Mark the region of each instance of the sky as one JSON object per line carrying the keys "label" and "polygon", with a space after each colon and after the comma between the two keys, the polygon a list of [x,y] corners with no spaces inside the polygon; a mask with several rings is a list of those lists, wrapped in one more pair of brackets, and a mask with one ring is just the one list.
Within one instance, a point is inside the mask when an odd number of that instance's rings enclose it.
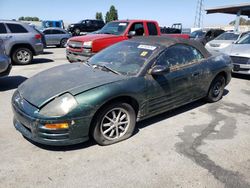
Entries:
{"label": "sky", "polygon": [[[104,17],[111,5],[114,5],[118,11],[119,19],[149,19],[158,21],[161,26],[170,26],[174,23],[182,23],[184,27],[193,27],[195,18],[197,0],[147,0],[76,0],[0,0],[0,19],[17,19],[22,16],[36,16],[43,20],[64,20],[65,23],[74,23],[84,19],[91,19],[95,18],[95,12],[102,12]],[[203,26],[219,26],[226,25],[231,21],[235,19],[235,15],[219,14],[210,14],[208,15],[204,14],[203,19]],[[226,5],[233,5],[243,3],[247,3],[247,0],[204,0],[204,8],[209,8]]]}

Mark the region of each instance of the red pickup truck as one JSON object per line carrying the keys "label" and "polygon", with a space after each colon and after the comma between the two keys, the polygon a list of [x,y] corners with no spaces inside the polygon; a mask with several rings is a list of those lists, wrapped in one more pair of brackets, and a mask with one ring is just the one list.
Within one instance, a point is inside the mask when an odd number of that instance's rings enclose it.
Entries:
{"label": "red pickup truck", "polygon": [[189,35],[185,34],[161,34],[159,25],[156,21],[144,20],[118,20],[120,21],[115,21],[107,23],[102,29],[93,33],[83,36],[73,37],[68,40],[66,48],[66,53],[67,59],[71,62],[81,61],[86,60],[94,54],[111,45],[121,41],[126,40],[135,36],[143,36],[158,35],[162,35],[172,37],[179,37],[189,39]]}

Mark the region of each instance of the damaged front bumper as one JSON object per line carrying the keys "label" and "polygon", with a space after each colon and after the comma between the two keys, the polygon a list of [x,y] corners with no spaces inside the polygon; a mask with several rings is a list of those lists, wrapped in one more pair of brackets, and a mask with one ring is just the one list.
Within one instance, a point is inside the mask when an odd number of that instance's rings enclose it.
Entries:
{"label": "damaged front bumper", "polygon": [[[14,115],[13,122],[16,129],[25,137],[33,141],[41,144],[59,146],[71,145],[83,142],[89,139],[88,135],[91,118],[87,117],[73,119],[63,120],[48,120],[38,119],[31,116],[21,110],[16,105],[12,103],[12,107]],[[49,129],[45,127],[45,124],[62,123],[69,123],[69,128],[61,129]]]}

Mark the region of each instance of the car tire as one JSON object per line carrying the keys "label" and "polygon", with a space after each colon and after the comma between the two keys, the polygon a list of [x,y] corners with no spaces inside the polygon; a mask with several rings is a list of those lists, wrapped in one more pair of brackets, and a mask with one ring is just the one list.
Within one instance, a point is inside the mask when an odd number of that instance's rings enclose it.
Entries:
{"label": "car tire", "polygon": [[91,131],[91,134],[95,141],[100,145],[110,145],[119,142],[128,138],[133,134],[136,122],[136,115],[135,111],[132,106],[126,103],[114,103],[116,104],[111,104],[106,106],[98,113],[96,118],[94,122],[93,123],[93,127]]}
{"label": "car tire", "polygon": [[16,64],[23,65],[29,64],[33,59],[33,54],[31,50],[27,48],[23,48],[25,47],[21,48],[18,48],[13,52],[11,57],[13,62]]}
{"label": "car tire", "polygon": [[213,103],[211,102],[216,102],[220,100],[222,98],[224,90],[226,83],[225,77],[221,75],[216,76],[215,78],[212,82],[209,89],[206,99],[207,101]]}
{"label": "car tire", "polygon": [[74,31],[74,35],[78,36],[79,34],[80,36],[80,32],[81,32],[79,28],[75,28]]}
{"label": "car tire", "polygon": [[60,47],[63,48],[65,47],[68,39],[64,38],[60,41]]}

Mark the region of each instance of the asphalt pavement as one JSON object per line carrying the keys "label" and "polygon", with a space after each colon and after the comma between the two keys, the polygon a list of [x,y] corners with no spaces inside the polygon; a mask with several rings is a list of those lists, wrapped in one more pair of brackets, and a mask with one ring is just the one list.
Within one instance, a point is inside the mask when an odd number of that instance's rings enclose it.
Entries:
{"label": "asphalt pavement", "polygon": [[139,188],[187,188],[192,187],[203,188],[231,187],[240,188],[250,187],[250,77],[243,76],[233,77],[230,84],[226,87],[223,99],[216,103],[206,103],[201,100],[143,121],[138,123],[135,133],[130,139],[110,146],[100,146],[91,141],[73,146],[61,147],[51,147],[35,144],[24,138],[14,127],[12,122],[11,97],[18,85],[35,74],[52,67],[68,63],[65,57],[65,48],[48,48],[43,55],[36,56],[32,64],[24,66],[13,66],[10,76],[0,79],[0,187],[6,188],[11,187],[16,188],[29,187],[33,188],[46,187],[77,187],[128,188],[132,187]]}

